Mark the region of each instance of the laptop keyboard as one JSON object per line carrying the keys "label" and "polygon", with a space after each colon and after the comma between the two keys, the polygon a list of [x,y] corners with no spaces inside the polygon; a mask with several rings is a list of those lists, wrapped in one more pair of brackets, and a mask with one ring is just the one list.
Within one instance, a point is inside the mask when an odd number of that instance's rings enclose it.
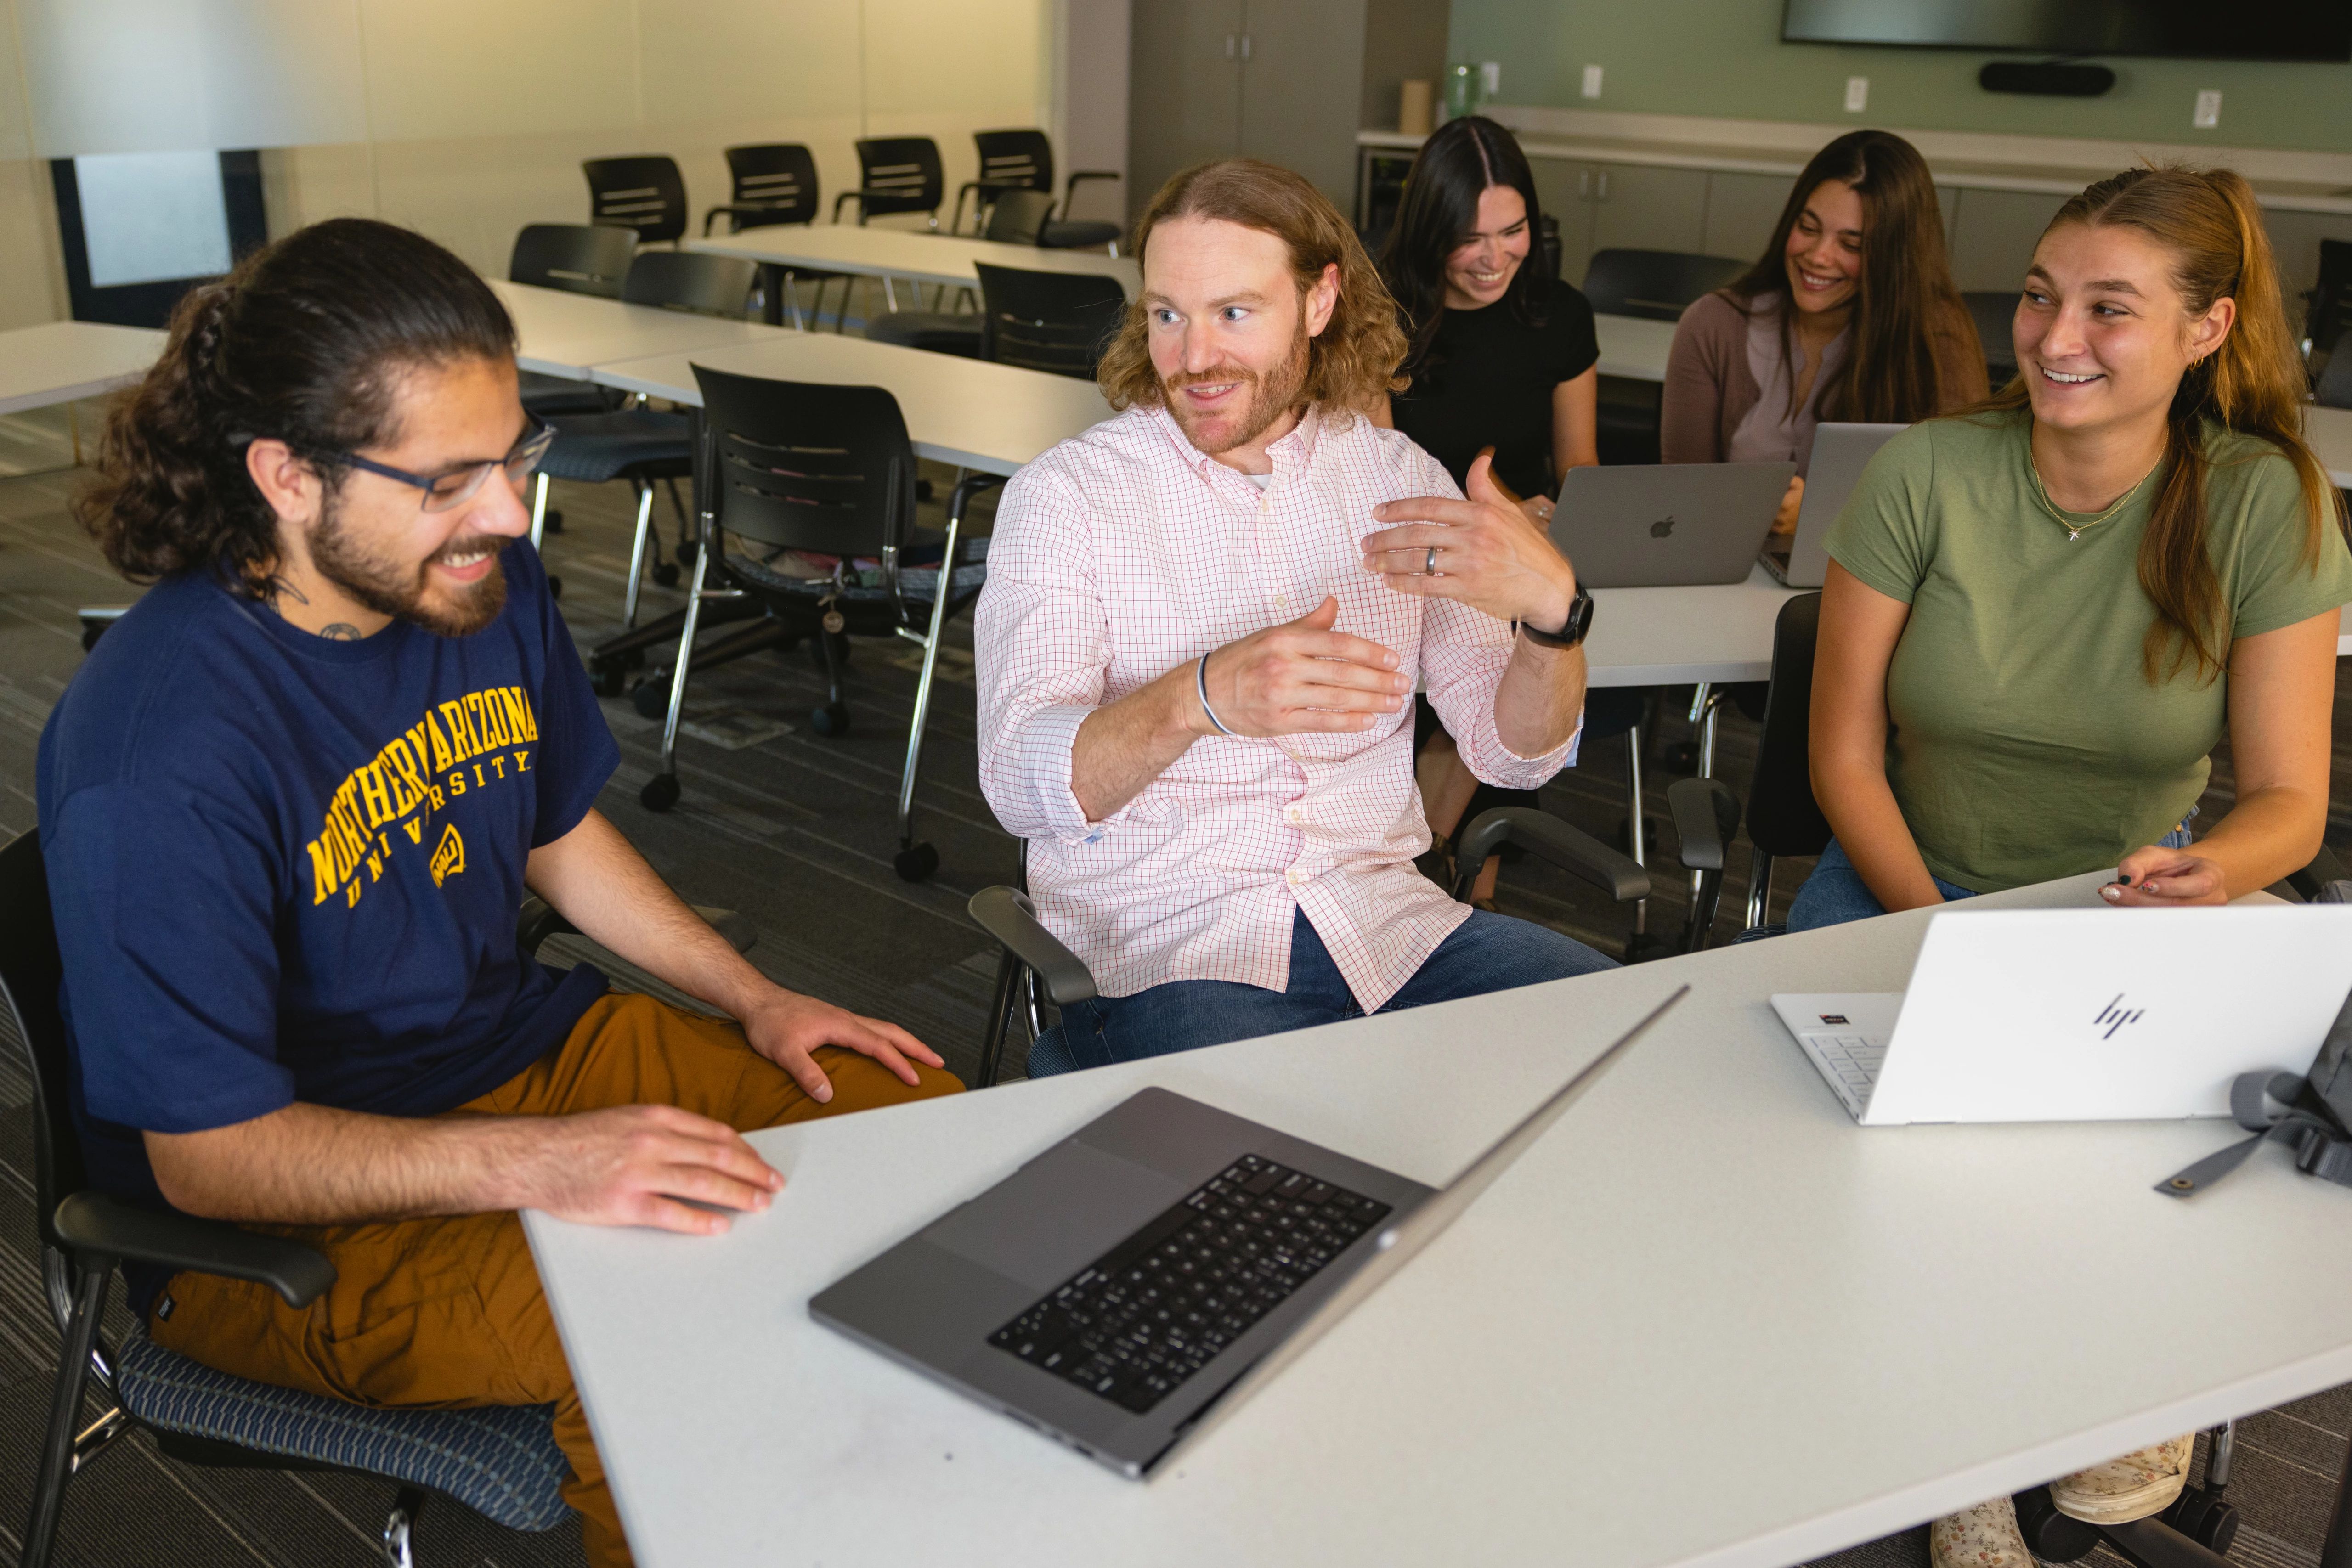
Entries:
{"label": "laptop keyboard", "polygon": [[1245,1155],[991,1335],[988,1343],[1139,1415],[1148,1412],[1231,1343],[1288,1298],[1333,1258],[1391,1211],[1387,1206],[1258,1156]]}
{"label": "laptop keyboard", "polygon": [[1857,1119],[1863,1114],[1885,1056],[1885,1044],[1856,1034],[1808,1033],[1800,1037],[1819,1069]]}

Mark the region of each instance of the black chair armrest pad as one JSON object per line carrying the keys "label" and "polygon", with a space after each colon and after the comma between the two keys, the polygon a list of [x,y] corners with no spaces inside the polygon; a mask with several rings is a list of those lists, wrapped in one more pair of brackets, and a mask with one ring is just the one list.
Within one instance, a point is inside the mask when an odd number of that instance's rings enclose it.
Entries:
{"label": "black chair armrest pad", "polygon": [[1736,834],[1739,813],[1738,800],[1727,784],[1716,779],[1689,778],[1675,781],[1668,789],[1668,803],[1680,843],[1680,861],[1688,870],[1718,872],[1724,868],[1730,841]]}
{"label": "black chair armrest pad", "polygon": [[272,1287],[290,1306],[305,1307],[337,1279],[336,1268],[317,1249],[290,1239],[246,1230],[227,1223],[134,1207],[102,1194],[86,1191],[64,1200],[55,1217],[55,1229],[67,1245],[86,1257],[142,1263],[247,1281]]}
{"label": "black chair armrest pad", "polygon": [[[1465,831],[1456,845],[1458,862],[1465,877],[1475,877],[1479,867],[1506,843],[1517,844],[1577,876],[1622,903],[1646,898],[1651,889],[1648,874],[1640,864],[1559,819],[1539,810],[1524,808],[1499,808],[1481,814]],[[1462,897],[1466,889],[1458,889],[1454,896]]]}
{"label": "black chair armrest pad", "polygon": [[520,914],[518,937],[520,949],[526,954],[535,954],[540,946],[551,936],[577,934],[577,928],[543,900],[534,896],[526,900]]}
{"label": "black chair armrest pad", "polygon": [[2310,862],[2304,867],[2288,874],[2283,881],[2305,902],[2319,902],[2322,890],[2331,883],[2343,881],[2351,876],[2331,849],[2323,844]]}
{"label": "black chair armrest pad", "polygon": [[1058,1008],[1093,999],[1097,993],[1089,969],[1038,921],[1029,897],[1013,887],[999,885],[983,889],[971,898],[967,910],[982,928],[1040,976],[1051,998]]}

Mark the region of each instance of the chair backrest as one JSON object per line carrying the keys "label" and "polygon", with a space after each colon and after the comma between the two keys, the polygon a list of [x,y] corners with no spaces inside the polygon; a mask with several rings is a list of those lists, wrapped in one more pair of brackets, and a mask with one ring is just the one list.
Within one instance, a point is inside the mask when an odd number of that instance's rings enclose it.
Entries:
{"label": "chair backrest", "polygon": [[662,154],[583,161],[582,165],[591,193],[591,220],[593,224],[635,228],[642,243],[675,242],[686,232],[688,209],[685,184],[675,160]]}
{"label": "chair backrest", "polygon": [[1054,180],[1054,162],[1050,141],[1044,131],[1033,128],[974,132],[980,162],[979,182],[987,185],[1015,186],[1051,194]]}
{"label": "chair backrest", "polygon": [[638,242],[635,230],[607,225],[533,224],[520,231],[510,259],[509,281],[617,299]]}
{"label": "chair backrest", "polygon": [[1559,220],[1555,214],[1542,214],[1538,222],[1538,245],[1544,277],[1556,280],[1561,278],[1564,264],[1564,248]]}
{"label": "chair backrest", "polygon": [[749,297],[757,278],[758,266],[751,258],[690,251],[640,251],[629,268],[621,293],[623,301],[740,319],[746,314]]}
{"label": "chair backrest", "polygon": [[1715,288],[1723,287],[1748,268],[1747,261],[1680,252],[1634,249],[1601,249],[1591,256],[1581,288],[1596,312],[1673,321],[1678,319],[1684,308]]}
{"label": "chair backrest", "polygon": [[802,143],[775,143],[731,147],[724,150],[731,175],[731,203],[738,206],[756,206],[760,212],[732,214],[736,229],[814,222],[819,212],[820,185],[811,150]]}
{"label": "chair backrest", "polygon": [[1961,294],[1981,344],[1991,386],[1998,389],[2014,375],[2018,366],[2013,344],[2014,318],[2021,296],[2018,290],[1967,291]]}
{"label": "chair backrest", "polygon": [[1822,595],[1816,592],[1796,596],[1784,602],[1776,621],[1771,673],[1747,810],[1748,835],[1759,850],[1774,856],[1818,856],[1832,834],[1815,800],[1810,782],[1809,741],[1810,698]]}
{"label": "chair backrest", "polygon": [[2305,335],[2310,341],[2314,355],[2331,351],[2337,346],[2347,322],[2352,322],[2352,241],[2335,239],[2319,240],[2319,266],[2316,284],[2310,295]]}
{"label": "chair backrest", "polygon": [[2341,341],[2331,354],[2315,389],[2315,400],[2321,404],[2336,408],[2352,408],[2352,342]]}
{"label": "chair backrest", "polygon": [[1128,302],[1118,280],[1108,277],[1045,272],[975,263],[982,301],[982,359],[1092,381],[1099,357],[1125,319]]}
{"label": "chair backrest", "polygon": [[1015,189],[1000,192],[990,208],[981,238],[1003,243],[1036,245],[1055,205],[1052,197],[1029,189]]}
{"label": "chair backrest", "polygon": [[719,528],[762,546],[842,556],[882,558],[906,545],[914,528],[917,473],[915,457],[897,399],[882,388],[803,383],[736,375],[697,365],[693,368],[705,402],[696,493]]}
{"label": "chair backrest", "polygon": [[53,1226],[58,1205],[88,1185],[69,1103],[70,1065],[59,1001],[62,971],[37,831],[28,829],[0,850],[0,1033],[14,1032],[16,1056],[32,1078],[37,1224],[44,1245],[64,1249]]}
{"label": "chair backrest", "polygon": [[929,137],[860,139],[855,143],[861,168],[861,187],[866,193],[860,202],[863,217],[913,213],[934,214],[945,197],[943,168],[936,142]]}

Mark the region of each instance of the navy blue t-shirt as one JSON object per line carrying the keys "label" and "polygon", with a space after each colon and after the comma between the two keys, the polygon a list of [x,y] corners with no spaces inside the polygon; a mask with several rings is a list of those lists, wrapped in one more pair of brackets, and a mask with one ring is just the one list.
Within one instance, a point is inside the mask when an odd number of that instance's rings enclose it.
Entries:
{"label": "navy blue t-shirt", "polygon": [[521,542],[503,551],[506,608],[479,633],[450,639],[402,621],[361,642],[332,642],[303,631],[205,572],[159,582],[100,641],[49,717],[37,758],[40,830],[63,964],[76,1113],[93,1186],[133,1201],[162,1206],[140,1131],[194,1132],[247,1121],[298,1101],[378,1114],[424,1116],[448,1111],[508,1081],[562,1041],[607,982],[586,965],[561,977],[517,950],[526,854],[578,825],[617,764],[618,753],[533,549]]}

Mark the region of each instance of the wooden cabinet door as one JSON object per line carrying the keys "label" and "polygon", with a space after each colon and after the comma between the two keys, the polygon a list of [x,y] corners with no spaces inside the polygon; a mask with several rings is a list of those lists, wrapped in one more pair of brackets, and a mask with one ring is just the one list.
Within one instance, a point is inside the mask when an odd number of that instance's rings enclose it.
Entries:
{"label": "wooden cabinet door", "polygon": [[1706,255],[1751,261],[1764,254],[1794,185],[1793,177],[1719,171],[1710,172],[1701,248]]}
{"label": "wooden cabinet door", "polygon": [[1244,0],[1133,0],[1130,94],[1129,177],[1125,183],[1131,217],[1139,215],[1166,178],[1193,164],[1234,154],[1241,142]]}
{"label": "wooden cabinet door", "polygon": [[1632,248],[1702,253],[1709,174],[1704,170],[1602,162],[1592,165],[1592,249]]}
{"label": "wooden cabinet door", "polygon": [[1952,193],[1958,198],[1953,224],[1952,267],[1957,285],[1962,291],[2012,292],[2021,288],[2039,237],[2067,196],[1970,187]]}
{"label": "wooden cabinet door", "polygon": [[1592,247],[1592,165],[1577,160],[1538,156],[1529,159],[1541,212],[1559,221],[1562,250],[1560,277],[1570,284],[1581,285]]}
{"label": "wooden cabinet door", "polygon": [[1238,150],[1244,154],[1293,169],[1309,178],[1344,214],[1352,208],[1357,131],[1361,99],[1365,0],[1246,0]]}

